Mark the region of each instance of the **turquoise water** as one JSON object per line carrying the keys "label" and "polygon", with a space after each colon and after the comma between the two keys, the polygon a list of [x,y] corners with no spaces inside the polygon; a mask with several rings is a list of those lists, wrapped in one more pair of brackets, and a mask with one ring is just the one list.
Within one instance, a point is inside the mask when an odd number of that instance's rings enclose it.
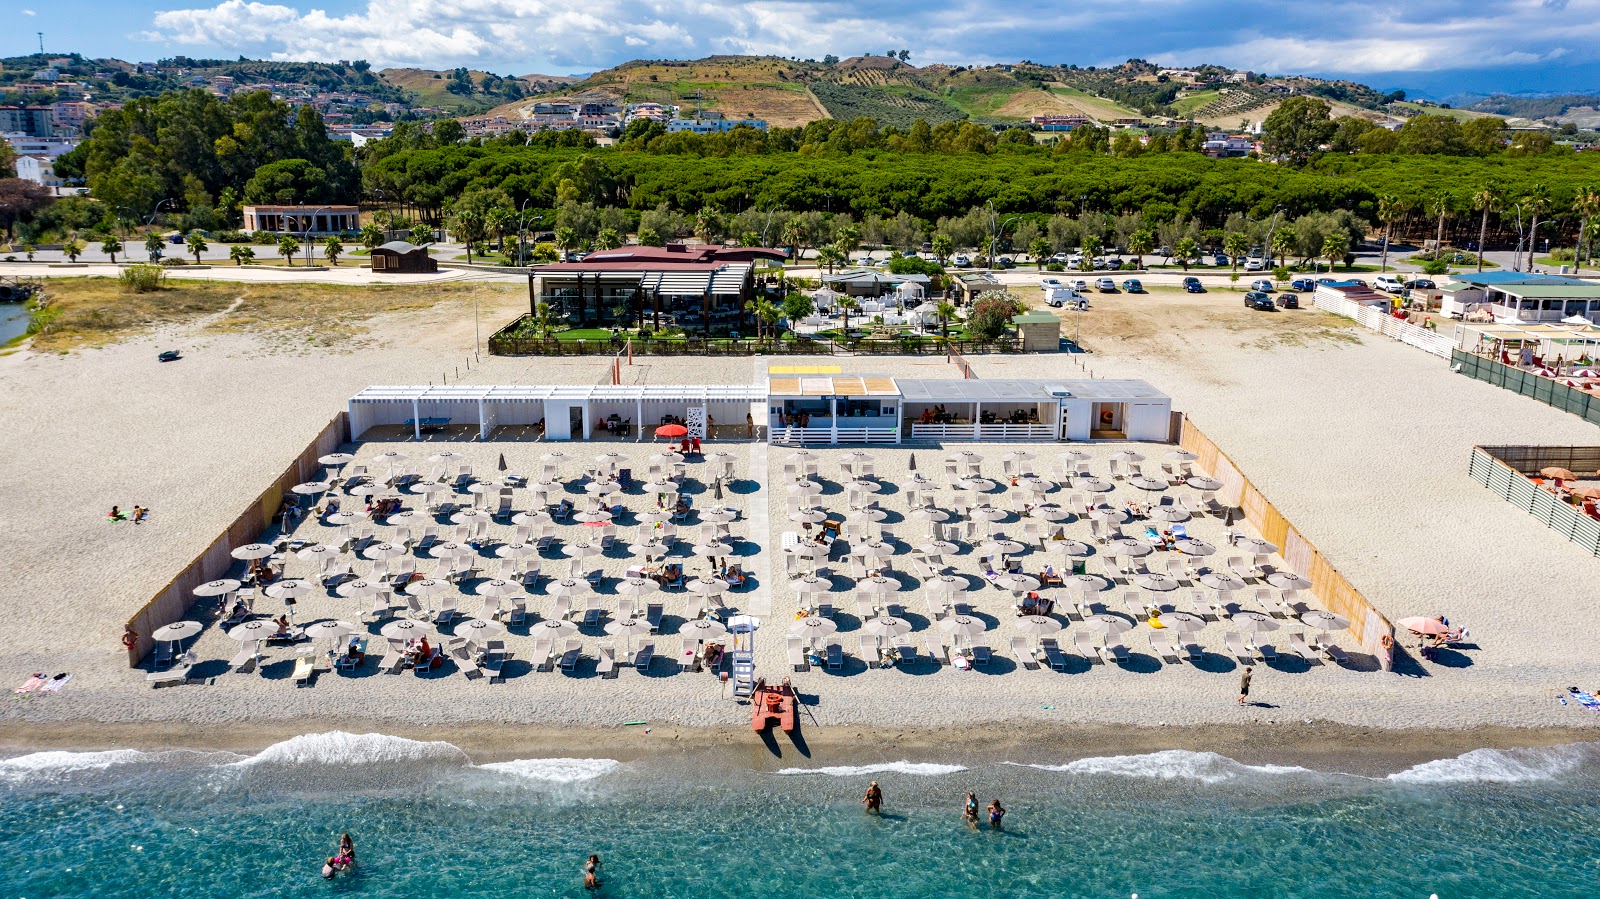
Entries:
{"label": "turquoise water", "polygon": [[24,303],[5,302],[0,304],[0,346],[26,333],[30,315]]}
{"label": "turquoise water", "polygon": [[[603,855],[606,896],[777,897],[1002,895],[1138,897],[1592,897],[1600,894],[1600,744],[1511,752],[1481,750],[1381,779],[1239,764],[1219,756],[1181,752],[1084,760],[1063,766],[994,765],[975,768],[913,764],[772,774],[696,768],[684,763],[533,760],[474,767],[455,747],[371,736],[321,735],[286,741],[253,758],[216,753],[42,753],[0,761],[0,896],[375,897],[584,896],[579,873],[587,852]],[[958,818],[967,789],[1008,806],[1006,832],[970,832]],[[324,883],[316,871],[343,829],[354,833],[361,865],[356,875]],[[885,789],[887,816],[868,819],[856,803],[869,778]]]}

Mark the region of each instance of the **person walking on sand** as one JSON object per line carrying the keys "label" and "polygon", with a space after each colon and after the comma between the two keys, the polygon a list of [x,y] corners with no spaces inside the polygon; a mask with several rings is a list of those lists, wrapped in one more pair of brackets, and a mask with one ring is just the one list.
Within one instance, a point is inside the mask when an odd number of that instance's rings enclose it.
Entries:
{"label": "person walking on sand", "polygon": [[591,854],[583,867],[584,879],[584,887],[591,890],[596,889],[601,885],[599,874],[601,862],[600,857],[596,854]]}
{"label": "person walking on sand", "polygon": [[870,815],[881,815],[882,792],[877,782],[871,781],[866,791],[863,801],[866,813]]}
{"label": "person walking on sand", "polygon": [[1241,675],[1240,688],[1240,693],[1236,704],[1243,706],[1247,703],[1250,689],[1253,670],[1253,666],[1245,666]]}

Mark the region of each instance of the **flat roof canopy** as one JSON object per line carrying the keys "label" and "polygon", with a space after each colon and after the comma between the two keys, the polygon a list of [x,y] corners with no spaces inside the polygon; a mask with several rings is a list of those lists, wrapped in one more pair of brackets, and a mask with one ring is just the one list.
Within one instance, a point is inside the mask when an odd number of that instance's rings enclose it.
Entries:
{"label": "flat roof canopy", "polygon": [[1017,402],[1034,402],[1073,398],[1096,400],[1169,399],[1165,395],[1143,380],[1074,380],[907,379],[898,381],[905,401],[962,402],[1008,401]]}
{"label": "flat roof canopy", "polygon": [[541,402],[546,400],[645,401],[713,401],[746,402],[765,401],[768,392],[760,385],[638,385],[466,386],[375,386],[366,388],[350,399],[352,403],[469,402]]}
{"label": "flat roof canopy", "polygon": [[901,393],[896,380],[886,376],[807,375],[795,377],[771,377],[768,383],[768,392],[772,397],[841,396],[898,397]]}

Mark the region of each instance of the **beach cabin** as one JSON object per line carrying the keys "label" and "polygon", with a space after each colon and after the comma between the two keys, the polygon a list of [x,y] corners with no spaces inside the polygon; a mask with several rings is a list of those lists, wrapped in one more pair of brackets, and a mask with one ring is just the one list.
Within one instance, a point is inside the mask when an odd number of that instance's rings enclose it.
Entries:
{"label": "beach cabin", "polygon": [[900,443],[899,413],[901,394],[895,379],[886,376],[795,375],[770,377],[767,385],[769,442],[789,444]]}
{"label": "beach cabin", "polygon": [[438,269],[437,261],[432,258],[425,247],[416,246],[406,241],[391,241],[373,249],[370,256],[372,271],[394,274],[419,274],[436,273]]}
{"label": "beach cabin", "polygon": [[903,437],[915,440],[946,440],[983,442],[1121,439],[1144,441],[1170,440],[1171,398],[1140,380],[1028,380],[954,379],[922,380],[898,379],[902,395]]}
{"label": "beach cabin", "polygon": [[757,298],[759,285],[754,271],[758,262],[784,260],[784,252],[770,249],[674,244],[665,247],[629,246],[594,252],[579,261],[537,266],[529,270],[529,313],[534,313],[540,303],[549,304],[570,326],[584,328],[640,323],[649,328],[657,319],[670,318],[681,326],[703,331],[736,329],[747,326],[747,306]]}
{"label": "beach cabin", "polygon": [[1452,282],[1441,286],[1444,297],[1440,312],[1453,318],[1485,318],[1503,324],[1558,322],[1571,318],[1584,318],[1591,322],[1600,321],[1600,285],[1574,278],[1519,272],[1459,273]]}

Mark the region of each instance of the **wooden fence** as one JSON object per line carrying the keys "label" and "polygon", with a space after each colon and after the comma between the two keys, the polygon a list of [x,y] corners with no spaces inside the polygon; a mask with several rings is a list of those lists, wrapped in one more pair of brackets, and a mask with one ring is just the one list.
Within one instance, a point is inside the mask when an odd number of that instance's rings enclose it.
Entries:
{"label": "wooden fence", "polygon": [[137,636],[137,644],[127,652],[130,667],[137,667],[144,656],[154,647],[153,632],[164,625],[184,619],[196,598],[192,591],[199,585],[223,577],[236,562],[231,556],[232,548],[257,541],[272,525],[285,496],[294,485],[311,479],[322,470],[318,457],[334,452],[349,439],[348,413],[340,412],[322,429],[310,443],[265,490],[260,493],[218,537],[129,619],[126,626]]}
{"label": "wooden fence", "polygon": [[1533,483],[1529,477],[1548,467],[1564,468],[1575,473],[1593,472],[1600,464],[1600,447],[1534,446],[1478,446],[1473,448],[1469,466],[1469,476],[1593,555],[1600,556],[1600,523],[1561,498]]}
{"label": "wooden fence", "polygon": [[[1267,499],[1211,440],[1190,421],[1184,419],[1178,444],[1197,455],[1197,467],[1208,472],[1225,486],[1217,493],[1220,500],[1241,510],[1245,519],[1267,540],[1278,545],[1289,567],[1312,582],[1313,592],[1325,608],[1352,621],[1349,631],[1364,651],[1376,655],[1384,671],[1391,670],[1393,658],[1392,643],[1395,628]],[[1391,647],[1383,646],[1385,636],[1391,641]]]}

